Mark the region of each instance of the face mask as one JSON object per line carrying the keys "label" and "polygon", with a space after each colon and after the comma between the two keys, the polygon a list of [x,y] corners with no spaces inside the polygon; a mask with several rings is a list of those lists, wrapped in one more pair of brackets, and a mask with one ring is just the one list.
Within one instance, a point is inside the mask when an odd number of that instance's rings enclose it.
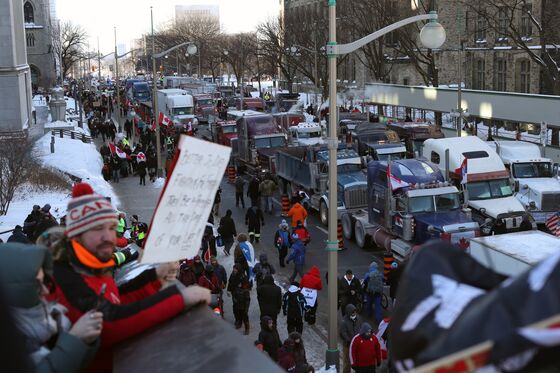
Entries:
{"label": "face mask", "polygon": [[357,315],[352,315],[349,317],[353,320],[355,320],[357,317]]}

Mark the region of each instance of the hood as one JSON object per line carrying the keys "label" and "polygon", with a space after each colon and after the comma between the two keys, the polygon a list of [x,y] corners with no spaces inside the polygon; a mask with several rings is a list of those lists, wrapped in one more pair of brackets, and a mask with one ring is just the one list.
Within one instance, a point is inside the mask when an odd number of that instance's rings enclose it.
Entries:
{"label": "hood", "polygon": [[14,307],[25,308],[30,308],[35,306],[40,303],[40,298],[38,293],[36,276],[40,268],[43,268],[46,275],[52,275],[52,258],[50,253],[46,247],[19,243],[8,243],[4,244],[0,244],[0,283],[4,285],[7,299],[10,305]]}
{"label": "hood", "polygon": [[266,254],[262,253],[264,254],[260,254],[259,259],[260,262],[263,263],[268,263],[268,259]]}
{"label": "hood", "polygon": [[360,183],[366,184],[367,182],[366,175],[362,172],[353,172],[351,173],[339,173],[338,176],[338,184],[342,185],[346,185]]}
{"label": "hood", "polygon": [[524,213],[525,210],[522,204],[515,197],[511,196],[509,197],[493,199],[472,201],[472,200],[469,201],[469,205],[478,210],[482,208],[486,209],[485,213],[489,216],[493,218],[497,218],[500,214],[517,212],[518,213]]}
{"label": "hood", "polygon": [[269,316],[266,316],[266,315],[261,318],[261,328],[263,329],[270,330],[268,326],[268,321],[272,320],[273,319]]}
{"label": "hood", "polygon": [[555,178],[519,178],[520,190],[518,193],[524,194],[526,191],[522,190],[521,187],[523,185],[527,185],[529,189],[541,193],[552,192],[556,192],[560,191],[560,182]]}
{"label": "hood", "polygon": [[347,304],[346,306],[345,313],[346,317],[348,317],[356,310],[356,306],[355,306],[352,304]]}
{"label": "hood", "polygon": [[320,272],[317,266],[312,266],[308,273],[312,276],[319,278],[320,278]]}
{"label": "hood", "polygon": [[361,325],[359,332],[360,336],[363,336],[368,332],[372,330],[372,328],[369,323],[365,322]]}
{"label": "hood", "polygon": [[298,144],[305,146],[310,146],[320,144],[325,144],[326,142],[323,138],[317,137],[314,138],[306,139],[299,138],[296,140]]}
{"label": "hood", "polygon": [[370,273],[371,271],[375,271],[379,270],[379,266],[377,262],[375,261],[374,261],[370,264],[369,269]]}
{"label": "hood", "polygon": [[460,209],[455,210],[434,212],[418,213],[413,215],[417,223],[423,223],[426,227],[430,225],[439,230],[442,231],[444,226],[456,224],[468,223],[472,223],[472,219],[469,219],[466,214],[461,211]]}
{"label": "hood", "polygon": [[262,284],[265,285],[265,284],[268,285],[274,284],[274,280],[272,275],[268,274],[263,278],[263,280]]}
{"label": "hood", "polygon": [[288,292],[293,293],[297,292],[301,289],[300,288],[294,285],[290,285],[289,289],[288,287]]}

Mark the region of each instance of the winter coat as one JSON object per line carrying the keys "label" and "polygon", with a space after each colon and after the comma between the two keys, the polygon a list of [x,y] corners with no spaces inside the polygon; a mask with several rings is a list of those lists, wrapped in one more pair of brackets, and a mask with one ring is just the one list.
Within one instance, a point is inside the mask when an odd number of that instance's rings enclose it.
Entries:
{"label": "winter coat", "polygon": [[308,214],[304,207],[299,203],[295,203],[290,209],[288,212],[288,216],[291,217],[291,226],[296,228],[298,220],[302,222],[300,223],[304,223],[306,218]]}
{"label": "winter coat", "polygon": [[245,222],[248,227],[259,227],[264,224],[264,217],[261,209],[255,206],[252,206],[247,210],[245,218]]}
{"label": "winter coat", "polygon": [[380,271],[377,262],[373,261],[370,266],[364,277],[364,291],[368,293],[373,294],[379,293],[379,294],[383,293],[383,275]]}
{"label": "winter coat", "polygon": [[293,260],[296,266],[297,265],[304,265],[305,263],[305,246],[303,242],[299,239],[296,239],[293,243],[291,247],[292,250],[286,261],[288,263]]}
{"label": "winter coat", "polygon": [[299,239],[300,239],[305,243],[303,244],[307,244],[310,242],[311,238],[308,230],[304,226],[300,226],[293,229],[293,233],[298,235]]}
{"label": "winter coat", "polygon": [[145,177],[147,173],[146,170],[146,162],[139,162],[136,168],[139,176],[141,177]]}
{"label": "winter coat", "polygon": [[264,351],[266,351],[272,360],[276,362],[278,359],[278,349],[282,346],[278,332],[275,326],[271,328],[268,326],[268,322],[273,319],[268,316],[263,316],[261,319],[261,330],[257,339],[262,342]]}
{"label": "winter coat", "polygon": [[268,179],[265,179],[259,186],[259,191],[260,195],[267,197],[269,197],[273,196],[275,191],[276,191],[277,187],[276,183],[272,180]]}
{"label": "winter coat", "polygon": [[360,333],[353,337],[349,347],[350,359],[350,363],[352,367],[370,367],[380,365],[382,361],[380,345],[375,335],[373,334],[367,338],[365,334],[372,328],[365,322],[360,329]]}
{"label": "winter coat", "polygon": [[274,239],[274,245],[277,249],[284,248],[290,248],[292,244],[292,237],[289,231],[284,231],[281,227],[280,229],[276,231]]}
{"label": "winter coat", "polygon": [[[278,365],[283,368],[286,372],[295,373],[296,365],[295,358],[292,349],[294,348],[289,345],[286,340],[282,346],[278,351]],[[293,341],[291,344],[293,345]]]}
{"label": "winter coat", "polygon": [[264,278],[268,275],[275,275],[275,269],[273,265],[268,262],[267,255],[263,253],[259,258],[260,262],[255,265],[253,270],[257,284],[257,286],[260,285]]}
{"label": "winter coat", "polygon": [[16,242],[25,244],[29,244],[31,243],[27,236],[23,233],[21,226],[17,225],[14,229],[12,234],[7,240],[7,242]]}
{"label": "winter coat", "polygon": [[205,275],[200,277],[198,283],[199,286],[206,288],[210,290],[212,294],[220,294],[223,288],[223,284],[219,277],[214,273],[213,272],[212,276]]}
{"label": "winter coat", "polygon": [[228,280],[227,277],[227,273],[225,269],[222,265],[218,264],[217,265],[213,265],[214,269],[214,272],[222,282],[225,285],[223,286],[227,285]]}
{"label": "winter coat", "polygon": [[304,297],[301,293],[299,288],[295,285],[291,285],[286,293],[284,294],[283,299],[282,308],[284,316],[287,316],[287,320],[302,320],[305,310],[306,306],[306,302]]}
{"label": "winter coat", "polygon": [[182,284],[186,286],[190,286],[198,283],[197,277],[196,276],[191,266],[184,264],[180,267],[178,278],[178,279]]}
{"label": "winter coat", "polygon": [[280,311],[282,307],[282,293],[281,288],[274,283],[272,276],[265,276],[261,285],[257,287],[257,297],[259,305],[260,311],[261,316],[264,315],[270,316],[276,318]]}
{"label": "winter coat", "polygon": [[[49,250],[42,246],[13,243],[0,245],[0,280],[6,295],[6,300],[11,309],[15,324],[25,339],[25,353],[29,355],[37,372],[81,372],[95,356],[99,342],[89,346],[79,338],[69,334],[67,330],[70,326],[70,322],[62,312],[61,305],[47,304],[39,295],[37,287],[37,273],[41,267],[46,274],[52,275],[52,259]],[[58,324],[51,313],[55,309],[60,313]],[[49,342],[54,338],[55,344],[50,346]]]}
{"label": "winter coat", "polygon": [[[360,298],[359,297],[362,291],[362,287],[357,277],[353,276],[351,281],[349,283],[345,276],[343,276],[338,283],[338,290],[339,300],[341,307],[345,307],[346,305],[351,303],[356,305]],[[351,294],[353,290],[354,294]]]}
{"label": "winter coat", "polygon": [[247,192],[247,196],[248,196],[253,199],[257,199],[260,195],[259,190],[259,183],[257,179],[252,179],[249,184],[248,187]]}
{"label": "winter coat", "polygon": [[349,346],[351,342],[353,337],[359,333],[362,323],[361,316],[357,315],[355,320],[351,320],[350,316],[357,308],[352,304],[347,304],[345,311],[345,315],[340,324],[339,329],[339,333],[342,341],[344,345]]}
{"label": "winter coat", "polygon": [[241,177],[237,177],[236,181],[235,182],[235,187],[236,193],[243,193],[243,189],[244,189],[245,182]]}
{"label": "winter coat", "polygon": [[32,242],[36,242],[35,241],[38,235],[37,230],[37,226],[41,219],[42,215],[40,211],[34,211],[28,215],[24,222],[23,231]]}
{"label": "winter coat", "polygon": [[311,289],[320,290],[322,289],[322,281],[320,276],[320,272],[317,266],[312,266],[310,270],[304,275],[300,282],[300,286],[303,288],[307,288]]}
{"label": "winter coat", "polygon": [[236,309],[243,310],[244,312],[248,312],[250,304],[250,292],[251,286],[246,275],[244,271],[239,271],[236,273],[232,272],[229,279],[228,284],[227,291],[231,292],[233,300],[234,306],[238,308]]}
{"label": "winter coat", "polygon": [[219,234],[222,235],[223,238],[228,239],[233,239],[237,234],[235,223],[231,216],[225,215],[220,220],[219,226],[218,229]]}
{"label": "winter coat", "polygon": [[[302,338],[299,332],[293,332],[289,334],[289,338],[293,340],[294,342],[293,354],[296,365],[296,373],[307,373],[309,370],[309,366],[306,357],[306,353]],[[299,343],[296,343],[296,339],[300,341]]]}
{"label": "winter coat", "polygon": [[101,288],[105,283],[106,289],[104,298],[100,308],[104,315],[101,347],[94,361],[88,368],[87,372],[103,372],[112,370],[112,347],[116,344],[134,336],[177,315],[183,311],[185,307],[183,298],[177,286],[172,286],[162,289],[154,268],[145,271],[126,283],[117,286],[111,274],[115,267],[101,268],[101,263],[93,259],[87,264],[80,262],[75,252],[86,252],[84,248],[75,241],[61,243],[65,245],[58,261],[54,265],[54,276],[57,286],[54,296],[69,310],[68,316],[73,323],[86,312],[96,307]]}

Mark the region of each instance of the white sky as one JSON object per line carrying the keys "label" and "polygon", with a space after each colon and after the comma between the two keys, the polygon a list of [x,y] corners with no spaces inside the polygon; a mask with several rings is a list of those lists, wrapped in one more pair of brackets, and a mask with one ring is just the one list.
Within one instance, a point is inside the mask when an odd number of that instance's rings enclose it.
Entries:
{"label": "white sky", "polygon": [[129,47],[132,39],[139,38],[142,34],[150,31],[150,6],[153,6],[154,18],[154,28],[174,17],[175,5],[219,4],[220,8],[220,21],[223,31],[228,33],[245,32],[255,30],[257,25],[269,18],[278,14],[279,6],[279,0],[96,0],[92,2],[88,2],[81,0],[56,0],[57,17],[63,20],[69,20],[84,27],[88,34],[91,50],[97,50],[97,37],[99,37],[101,53],[106,54],[114,50],[114,34],[113,27],[117,26],[117,44],[125,44]]}

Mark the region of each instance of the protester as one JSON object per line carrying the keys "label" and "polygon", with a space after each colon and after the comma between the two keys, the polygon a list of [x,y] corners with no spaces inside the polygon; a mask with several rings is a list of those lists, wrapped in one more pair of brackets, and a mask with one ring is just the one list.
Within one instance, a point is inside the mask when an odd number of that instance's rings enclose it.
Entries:
{"label": "protester", "polygon": [[257,339],[262,342],[263,346],[263,350],[267,352],[271,359],[275,362],[278,360],[278,349],[282,346],[281,341],[274,320],[269,316],[263,315],[265,316],[261,316],[261,330]]}
{"label": "protester", "polygon": [[127,229],[126,224],[126,214],[122,212],[121,211],[118,215],[118,219],[117,223],[116,232],[118,237],[122,237],[123,236],[126,229]]}
{"label": "protester", "polygon": [[314,372],[313,367],[309,365],[306,357],[306,353],[303,341],[300,333],[296,332],[289,333],[289,338],[293,340],[294,342],[293,354],[296,365],[295,373],[303,373]]}
{"label": "protester", "polygon": [[[68,205],[66,228],[66,239],[53,249],[55,254],[54,275],[57,287],[53,298],[58,299],[69,311],[68,316],[74,322],[90,309],[97,307],[103,312],[104,319],[100,350],[88,371],[95,372],[111,371],[112,359],[112,346],[126,339],[134,336],[180,313],[185,309],[202,302],[210,303],[210,292],[198,286],[184,288],[173,283],[167,284],[166,278],[170,269],[170,265],[162,265],[146,270],[128,282],[117,287],[112,275],[116,264],[112,257],[116,239],[117,216],[114,208],[108,200],[94,193],[91,187],[84,182],[73,186],[72,197]],[[102,288],[107,291],[100,296]]]}
{"label": "protester", "polygon": [[292,234],[292,243],[291,248],[292,250],[286,261],[289,264],[293,259],[294,263],[294,268],[289,280],[293,282],[298,274],[302,279],[305,262],[305,246],[303,242],[299,238],[298,234]]}
{"label": "protester", "polygon": [[31,242],[28,238],[23,232],[22,228],[20,225],[16,225],[13,230],[12,234],[7,240],[7,242],[16,242],[26,244],[30,244]]}
{"label": "protester", "polygon": [[252,282],[253,276],[253,269],[255,265],[255,258],[254,249],[251,243],[247,241],[247,235],[241,232],[237,237],[237,241],[238,241],[234,250],[234,263],[239,265],[240,270],[244,271],[248,279]]}
{"label": "protester", "polygon": [[278,365],[283,368],[286,372],[295,373],[296,365],[294,354],[293,352],[294,344],[293,340],[288,337],[278,351]]}
{"label": "protester", "polygon": [[346,305],[345,313],[339,327],[339,332],[341,339],[343,347],[342,356],[343,354],[343,373],[349,373],[351,368],[349,356],[349,350],[350,344],[355,335],[357,335],[362,325],[362,320],[358,314],[355,306],[351,303]]}
{"label": "protester", "polygon": [[377,262],[373,261],[370,266],[364,277],[363,286],[365,294],[365,306],[368,319],[371,318],[372,310],[372,306],[375,305],[375,318],[377,323],[380,323],[382,319],[382,311],[381,300],[383,292],[383,275],[380,271]]}
{"label": "protester", "polygon": [[346,305],[351,304],[357,308],[361,308],[362,287],[358,278],[353,275],[352,270],[348,269],[343,277],[339,279],[338,288],[339,307],[341,308],[342,316],[345,316]]}
{"label": "protester", "polygon": [[145,161],[141,161],[137,163],[136,170],[139,176],[139,180],[140,180],[139,184],[145,186],[146,184],[146,176],[147,172],[146,167],[146,163]]}
{"label": "protester", "polygon": [[246,274],[238,264],[234,264],[228,283],[227,292],[231,293],[233,304],[233,312],[235,320],[235,326],[238,330],[244,323],[245,327],[245,335],[248,335],[250,331],[250,326],[248,314],[251,299],[250,296],[251,285]]}
{"label": "protester", "polygon": [[268,174],[263,181],[259,184],[259,194],[263,197],[264,203],[264,212],[271,214],[273,213],[273,203],[272,199],[277,187],[276,183],[272,179],[272,177]]}
{"label": "protester", "polygon": [[197,277],[194,272],[194,260],[190,259],[191,260],[186,260],[182,262],[179,269],[178,280],[185,286],[190,286],[198,283]]}
{"label": "protester", "polygon": [[249,234],[249,238],[251,243],[256,242],[254,243],[259,243],[260,238],[261,234],[260,229],[261,231],[261,225],[264,226],[264,217],[260,208],[256,204],[252,204],[252,205],[247,211],[245,217],[245,223],[247,227]]}
{"label": "protester", "polygon": [[269,274],[264,277],[261,284],[257,288],[257,296],[260,312],[260,317],[267,316],[273,319],[276,326],[277,324],[277,317],[281,310],[283,301],[281,288],[274,283],[273,276]]}
{"label": "protester", "polygon": [[382,360],[380,346],[376,336],[373,333],[371,326],[367,322],[362,324],[359,332],[360,333],[353,337],[349,347],[350,353],[350,363],[353,370],[357,373],[375,373],[377,367],[381,365]]}
{"label": "protester", "polygon": [[220,220],[218,229],[218,233],[222,236],[224,247],[224,255],[230,255],[230,251],[232,246],[233,246],[234,240],[237,234],[235,223],[232,217],[232,211],[228,209],[225,215]]}
{"label": "protester", "polygon": [[200,279],[200,277],[204,275],[204,264],[203,264],[200,256],[196,255],[193,259],[193,270],[196,280],[197,284]]}
{"label": "protester", "polygon": [[295,201],[295,202],[288,212],[288,217],[292,218],[291,219],[291,224],[292,228],[298,227],[297,226],[297,222],[300,221],[304,223],[304,225],[308,214],[305,208],[300,204],[298,200]]}
{"label": "protester", "polygon": [[259,185],[260,187],[259,181],[257,177],[253,177],[251,181],[249,183],[247,190],[247,196],[250,198],[252,207],[253,206],[259,206],[260,204],[260,198]]}
{"label": "protester", "polygon": [[310,242],[311,238],[309,232],[301,220],[296,221],[296,227],[291,232],[297,234],[304,244],[306,245]]}
{"label": "protester", "polygon": [[279,225],[279,229],[276,231],[274,239],[274,246],[277,248],[279,256],[279,261],[280,267],[285,267],[285,259],[292,242],[291,235],[288,230],[288,225],[286,220],[282,220],[281,224]]}
{"label": "protester", "polygon": [[218,188],[217,192],[216,192],[213,204],[212,211],[215,216],[219,216],[219,211],[221,200],[221,195],[222,191],[221,188]]}
{"label": "protester", "polygon": [[245,182],[240,176],[237,176],[235,180],[235,193],[236,207],[239,207],[239,203],[241,203],[243,209],[245,208],[244,195],[243,193]]}
{"label": "protester", "polygon": [[255,277],[257,287],[260,286],[264,278],[268,275],[274,275],[276,272],[274,266],[268,262],[267,255],[264,253],[259,256],[259,262],[255,266],[253,270]]}
{"label": "protester", "polygon": [[319,270],[317,266],[313,266],[303,277],[300,284],[302,293],[305,297],[307,306],[307,310],[305,314],[305,320],[308,324],[313,325],[316,320],[316,313],[318,306],[318,293],[322,288],[322,283]]}
{"label": "protester", "polygon": [[210,264],[206,265],[204,274],[199,278],[198,284],[202,287],[209,289],[212,294],[221,294],[224,287],[224,283],[222,281],[214,271],[214,267]]}
{"label": "protester", "polygon": [[289,334],[294,331],[298,331],[301,335],[303,331],[303,318],[306,306],[305,299],[300,290],[299,283],[294,281],[283,296],[282,310],[285,317],[287,317],[287,328]]}
{"label": "protester", "polygon": [[403,270],[406,264],[406,261],[400,265],[396,262],[393,262],[387,280],[387,284],[390,286],[389,290],[389,294],[393,304],[395,304],[397,292]]}
{"label": "protester", "polygon": [[227,278],[227,273],[224,267],[218,263],[216,256],[212,256],[210,260],[210,264],[214,267],[214,272],[218,277],[224,285],[224,288],[228,281]]}
{"label": "protester", "polygon": [[24,222],[23,231],[31,242],[35,242],[39,234],[37,231],[37,227],[42,217],[40,205],[34,205],[30,214],[26,218]]}

